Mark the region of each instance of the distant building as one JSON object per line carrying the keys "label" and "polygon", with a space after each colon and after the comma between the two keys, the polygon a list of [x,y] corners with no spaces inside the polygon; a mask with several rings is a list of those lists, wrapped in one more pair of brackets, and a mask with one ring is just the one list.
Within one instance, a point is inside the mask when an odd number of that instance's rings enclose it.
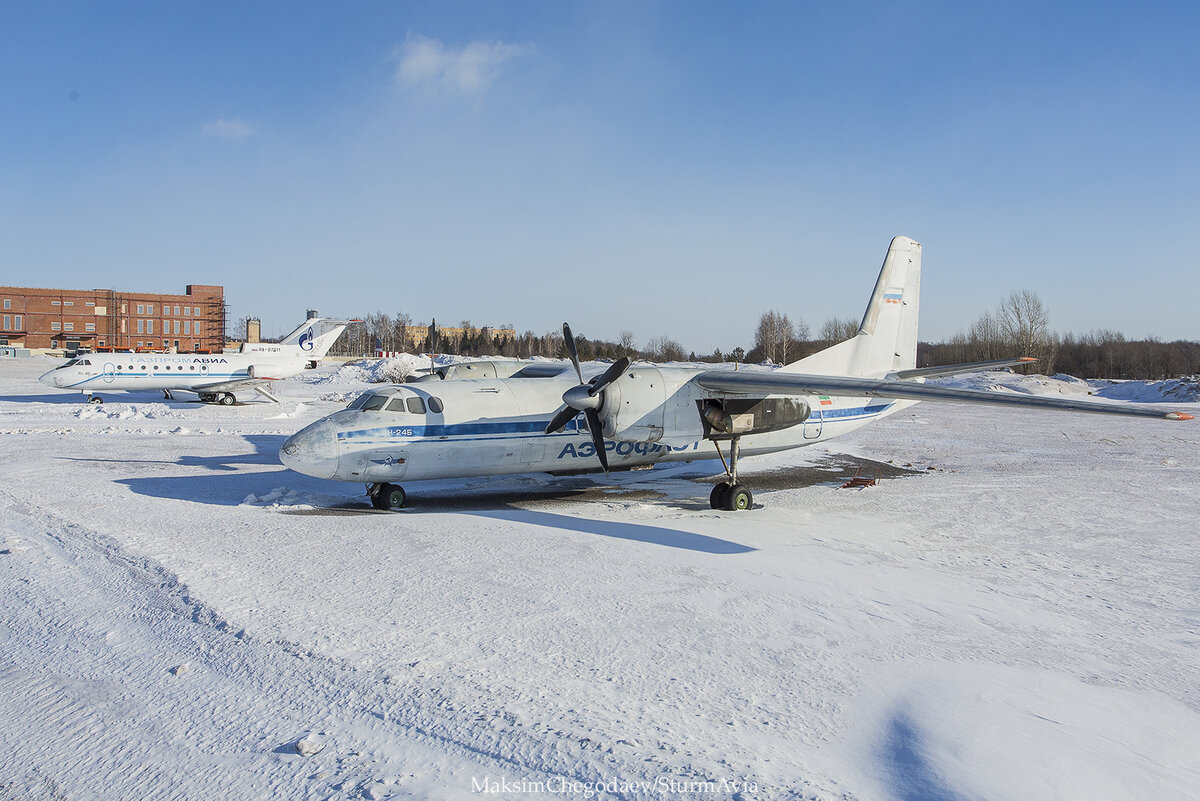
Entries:
{"label": "distant building", "polygon": [[0,287],[0,344],[39,349],[115,348],[120,349],[171,349],[181,351],[221,351],[224,346],[226,315],[222,286],[188,285],[183,295],[124,292],[106,289],[80,290]]}
{"label": "distant building", "polygon": [[[436,329],[436,342],[444,342],[449,338],[460,339],[466,332],[464,328],[437,325],[436,322],[430,325],[418,324],[408,326],[405,332],[408,348],[420,347],[421,343],[435,340],[434,334]],[[484,338],[490,341],[498,338],[502,342],[512,341],[516,339],[516,330],[511,327],[498,327],[484,326],[475,330],[481,333]]]}

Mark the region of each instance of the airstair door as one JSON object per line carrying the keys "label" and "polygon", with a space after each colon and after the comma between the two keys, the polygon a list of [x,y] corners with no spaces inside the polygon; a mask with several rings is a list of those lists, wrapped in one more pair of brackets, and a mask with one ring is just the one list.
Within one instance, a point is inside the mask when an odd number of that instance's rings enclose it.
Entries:
{"label": "airstair door", "polygon": [[821,399],[812,409],[810,416],[805,421],[803,427],[803,435],[805,439],[816,439],[820,437],[823,429],[823,413],[822,404],[827,399]]}

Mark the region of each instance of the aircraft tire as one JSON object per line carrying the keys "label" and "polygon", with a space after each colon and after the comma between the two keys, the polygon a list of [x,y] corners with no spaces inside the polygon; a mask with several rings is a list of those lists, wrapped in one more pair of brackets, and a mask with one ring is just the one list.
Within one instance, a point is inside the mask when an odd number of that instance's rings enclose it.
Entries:
{"label": "aircraft tire", "polygon": [[752,508],[753,502],[753,497],[751,491],[746,487],[739,484],[734,484],[729,490],[725,497],[725,508],[730,511],[743,511]]}
{"label": "aircraft tire", "polygon": [[727,500],[731,485],[726,482],[721,482],[714,486],[710,494],[710,508],[715,509],[727,509]]}
{"label": "aircraft tire", "polygon": [[219,402],[221,405],[230,406],[235,404],[236,400],[235,396],[231,393],[224,393],[219,397]]}
{"label": "aircraft tire", "polygon": [[388,483],[382,485],[375,497],[379,500],[380,508],[384,509],[399,508],[403,507],[406,501],[406,493],[401,486]]}
{"label": "aircraft tire", "polygon": [[103,404],[103,399],[99,396],[92,395],[88,398],[87,403],[96,405]]}

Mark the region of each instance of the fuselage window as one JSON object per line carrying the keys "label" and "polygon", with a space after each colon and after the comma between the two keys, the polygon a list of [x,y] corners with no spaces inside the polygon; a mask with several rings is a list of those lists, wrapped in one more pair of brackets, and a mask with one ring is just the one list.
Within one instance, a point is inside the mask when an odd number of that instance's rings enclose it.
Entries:
{"label": "fuselage window", "polygon": [[360,409],[363,411],[373,411],[382,409],[388,401],[388,397],[384,395],[371,395]]}
{"label": "fuselage window", "polygon": [[396,397],[391,400],[386,407],[386,411],[393,412],[405,412],[405,406],[404,399],[400,397]]}
{"label": "fuselage window", "polygon": [[428,406],[429,410],[435,413],[442,413],[444,409],[444,406],[440,398],[431,395],[428,399]]}
{"label": "fuselage window", "polygon": [[409,413],[425,415],[425,405],[421,397],[409,397],[407,400],[407,406]]}

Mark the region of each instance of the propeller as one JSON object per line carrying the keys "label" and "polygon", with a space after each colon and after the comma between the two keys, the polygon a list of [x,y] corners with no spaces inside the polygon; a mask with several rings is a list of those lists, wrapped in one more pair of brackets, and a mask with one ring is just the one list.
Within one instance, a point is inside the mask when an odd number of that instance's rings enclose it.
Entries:
{"label": "propeller", "polygon": [[546,429],[547,434],[560,432],[580,411],[585,414],[597,455],[605,472],[609,470],[602,432],[603,424],[598,414],[604,403],[603,390],[625,372],[630,363],[628,357],[622,357],[615,362],[601,375],[584,383],[574,338],[568,323],[563,323],[563,333],[566,346],[580,383],[563,394],[564,406],[553,417]]}

